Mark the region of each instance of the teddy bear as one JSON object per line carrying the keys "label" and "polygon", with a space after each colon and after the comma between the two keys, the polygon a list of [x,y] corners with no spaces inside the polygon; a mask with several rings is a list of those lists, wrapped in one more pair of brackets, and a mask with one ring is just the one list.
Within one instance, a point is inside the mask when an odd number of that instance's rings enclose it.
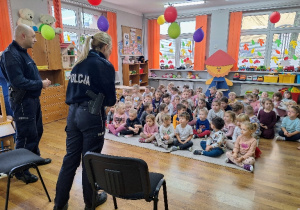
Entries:
{"label": "teddy bear", "polygon": [[62,33],[62,29],[60,28],[56,28],[52,26],[56,21],[56,20],[53,16],[46,14],[42,14],[40,17],[40,24],[39,22],[38,27],[39,29],[41,25],[44,24],[51,26],[54,30],[56,34],[60,34]]}
{"label": "teddy bear", "polygon": [[19,15],[20,17],[17,22],[17,25],[24,24],[29,26],[33,28],[37,26],[36,25],[33,21],[34,16],[34,12],[31,10],[27,8],[24,8],[19,10]]}
{"label": "teddy bear", "polygon": [[123,60],[123,64],[130,64],[129,56],[126,55]]}
{"label": "teddy bear", "polygon": [[177,74],[177,78],[182,78],[181,73],[182,72],[178,72]]}

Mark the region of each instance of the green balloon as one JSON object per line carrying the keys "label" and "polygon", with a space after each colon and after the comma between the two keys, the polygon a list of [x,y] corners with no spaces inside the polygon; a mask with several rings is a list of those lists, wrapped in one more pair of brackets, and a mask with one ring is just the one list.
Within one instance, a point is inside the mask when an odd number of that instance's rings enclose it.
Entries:
{"label": "green balloon", "polygon": [[169,34],[170,38],[175,39],[179,36],[181,32],[180,29],[180,25],[179,27],[178,23],[174,22],[169,26],[168,31],[168,36]]}
{"label": "green balloon", "polygon": [[54,29],[50,26],[48,25],[44,25],[41,30],[41,33],[43,37],[47,40],[51,40],[55,38],[55,33]]}
{"label": "green balloon", "polygon": [[41,24],[38,30],[40,33],[42,28],[45,24]]}

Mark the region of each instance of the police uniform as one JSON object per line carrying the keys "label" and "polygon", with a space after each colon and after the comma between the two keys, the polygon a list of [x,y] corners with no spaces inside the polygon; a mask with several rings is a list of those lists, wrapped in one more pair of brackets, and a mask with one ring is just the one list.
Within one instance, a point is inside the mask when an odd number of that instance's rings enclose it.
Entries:
{"label": "police uniform", "polygon": [[[66,130],[67,136],[66,142],[67,148],[67,154],[65,155],[57,183],[56,190],[55,206],[58,208],[62,208],[67,204],[69,197],[69,193],[71,189],[77,167],[80,165],[81,159],[87,151],[90,151],[100,153],[104,144],[105,118],[104,106],[112,106],[116,103],[115,80],[115,71],[113,65],[108,61],[102,53],[91,49],[87,58],[73,68],[70,77],[67,90],[66,102],[69,106],[69,114],[68,114]],[[96,94],[102,93],[104,96],[103,104],[100,111],[100,115],[94,115],[89,112],[88,103],[91,99],[86,93],[89,89]],[[87,177],[83,161],[82,163],[82,180],[84,200],[85,204],[89,207],[92,206],[92,198],[93,192]]]}
{"label": "police uniform", "polygon": [[38,155],[40,155],[39,147],[39,143],[43,132],[43,128],[41,110],[39,98],[43,86],[42,81],[35,63],[28,54],[26,49],[23,48],[14,40],[3,53],[1,57],[1,70],[9,86],[9,100],[13,114],[17,132],[16,133],[16,149],[21,148],[25,148],[33,152]]}

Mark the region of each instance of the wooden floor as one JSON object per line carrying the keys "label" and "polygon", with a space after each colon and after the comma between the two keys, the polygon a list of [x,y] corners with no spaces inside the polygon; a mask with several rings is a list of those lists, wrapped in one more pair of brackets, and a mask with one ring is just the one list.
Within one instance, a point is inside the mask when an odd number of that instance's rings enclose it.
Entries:
{"label": "wooden floor", "polygon": [[[278,142],[267,140],[260,140],[260,148],[263,153],[256,163],[254,173],[249,173],[178,156],[145,149],[118,143],[107,140],[103,149],[103,153],[114,155],[135,157],[144,159],[148,163],[150,171],[164,173],[167,183],[170,210],[227,209],[295,209],[300,208],[300,151],[296,149],[300,144],[293,142]],[[39,167],[52,199],[55,197],[55,188],[58,175],[65,152],[65,134],[64,130],[66,123],[65,119],[44,126],[44,134],[40,146],[42,157],[47,157],[52,158],[52,163],[48,165]],[[54,203],[49,203],[44,192],[40,181],[27,185],[13,178],[12,180],[9,204],[9,209],[22,209],[31,210],[35,209],[48,210],[53,209]],[[84,205],[82,197],[81,176],[81,168],[79,168],[76,175],[71,193],[71,197],[69,201],[69,210],[79,210],[84,209]],[[146,209],[152,209],[153,203],[148,203],[144,201],[127,201],[118,199],[119,209],[133,210]],[[0,180],[0,209],[4,209],[6,182],[6,178]],[[97,209],[113,209],[113,203],[112,198],[110,195],[107,202]],[[160,193],[159,209],[163,209],[163,200],[162,193]]]}

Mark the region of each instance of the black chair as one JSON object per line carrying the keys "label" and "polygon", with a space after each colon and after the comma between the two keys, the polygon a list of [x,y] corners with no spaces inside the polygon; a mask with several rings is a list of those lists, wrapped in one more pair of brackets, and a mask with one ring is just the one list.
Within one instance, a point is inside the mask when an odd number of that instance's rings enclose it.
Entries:
{"label": "black chair", "polygon": [[44,189],[48,198],[49,202],[51,202],[51,200],[41,175],[37,166],[44,163],[44,159],[26,149],[17,149],[11,151],[0,153],[0,178],[4,176],[8,176],[7,186],[6,197],[5,210],[9,209],[8,208],[8,204],[10,185],[10,181],[14,174],[30,168],[35,168],[42,183]]}
{"label": "black chair", "polygon": [[98,153],[87,152],[84,157],[84,161],[89,181],[91,184],[94,192],[92,208],[94,210],[97,192],[99,187],[109,194],[113,195],[114,207],[117,209],[116,197],[124,199],[135,200],[144,199],[148,202],[154,201],[154,210],[157,210],[158,196],[161,186],[163,186],[164,202],[165,210],[168,210],[166,182],[163,177],[165,175],[158,173],[149,173],[147,163],[141,159],[125,157],[120,157],[100,154]]}

